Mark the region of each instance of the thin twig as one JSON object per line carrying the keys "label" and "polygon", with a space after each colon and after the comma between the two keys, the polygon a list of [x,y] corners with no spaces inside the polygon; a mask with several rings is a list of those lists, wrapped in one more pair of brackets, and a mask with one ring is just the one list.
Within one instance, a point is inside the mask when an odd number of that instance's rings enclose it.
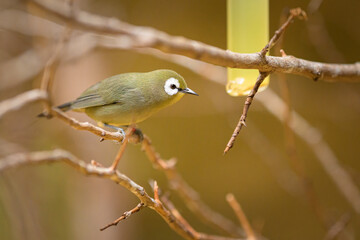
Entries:
{"label": "thin twig", "polygon": [[123,141],[115,158],[111,166],[110,165],[110,169],[115,170],[117,167],[125,151],[128,141],[129,136],[127,135],[125,135],[125,137]]}
{"label": "thin twig", "polygon": [[100,231],[103,231],[112,226],[116,226],[119,222],[128,218],[129,217],[133,214],[140,211],[144,206],[144,203],[139,203],[136,207],[130,210],[125,212],[117,219],[111,223],[107,225],[100,229]]}
{"label": "thin twig", "polygon": [[360,63],[348,64],[329,64],[305,60],[294,57],[277,57],[269,56],[261,57],[259,53],[247,54],[235,53],[230,51],[226,51],[206,44],[181,37],[174,37],[160,31],[147,27],[140,27],[129,24],[113,18],[108,18],[88,13],[80,10],[73,16],[68,6],[58,1],[32,0],[31,2],[40,9],[65,21],[72,24],[73,27],[102,34],[123,35],[129,36],[132,40],[130,43],[133,47],[146,48],[155,48],[167,53],[172,53],[182,55],[209,63],[226,67],[250,69],[257,69],[261,72],[282,72],[304,76],[314,80],[332,81],[360,82]]}
{"label": "thin twig", "polygon": [[117,154],[111,166],[110,165],[110,169],[114,171],[117,167],[124,153],[130,137],[134,128],[129,126],[125,133],[125,137],[124,138]]}
{"label": "thin twig", "polygon": [[260,73],[254,86],[250,93],[249,93],[247,97],[243,108],[243,112],[233,133],[224,151],[225,155],[232,147],[242,127],[242,126],[246,126],[245,122],[249,108],[255,95],[257,92],[261,84],[264,80],[269,74],[269,72],[260,72]]}
{"label": "thin twig", "polygon": [[[184,219],[180,213],[175,207],[173,203],[172,203],[168,197],[169,196],[162,196],[161,198],[161,202],[166,206],[177,219],[191,231],[195,235],[196,232],[188,222]],[[155,191],[155,188],[154,189]]]}
{"label": "thin twig", "polygon": [[337,222],[332,226],[330,228],[326,235],[325,234],[324,240],[331,240],[336,239],[339,234],[344,231],[344,230],[348,224],[350,222],[351,218],[350,214],[346,213],[344,214],[343,214]]}
{"label": "thin twig", "polygon": [[256,238],[253,230],[244,212],[241,207],[241,206],[233,194],[230,193],[226,195],[226,199],[229,204],[232,208],[238,218],[238,219],[240,223],[244,229],[246,233],[247,237],[248,240],[255,240]]}
{"label": "thin twig", "polygon": [[264,58],[268,51],[275,45],[287,28],[294,18],[296,18],[296,17],[302,20],[305,19],[306,21],[307,17],[307,16],[305,12],[300,8],[295,8],[290,10],[290,14],[288,18],[284,23],[275,33],[271,39],[265,47],[261,50],[260,55],[260,56]]}

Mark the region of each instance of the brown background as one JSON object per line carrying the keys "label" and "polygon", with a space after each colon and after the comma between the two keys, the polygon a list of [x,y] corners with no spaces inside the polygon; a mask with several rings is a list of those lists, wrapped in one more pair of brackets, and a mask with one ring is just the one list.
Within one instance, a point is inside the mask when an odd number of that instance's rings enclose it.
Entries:
{"label": "brown background", "polygon": [[[244,98],[232,98],[225,93],[224,86],[206,80],[185,68],[151,56],[130,51],[98,49],[74,60],[63,63],[58,70],[53,91],[56,105],[71,100],[80,94],[85,88],[102,79],[122,72],[145,71],[162,68],[172,69],[182,74],[187,81],[190,88],[199,93],[200,97],[187,96],[174,106],[160,112],[140,125],[141,129],[150,136],[155,147],[164,158],[178,157],[178,170],[209,206],[236,222],[236,217],[224,199],[228,192],[234,193],[255,228],[262,228],[262,234],[270,239],[322,239],[326,232],[305,200],[291,195],[280,186],[272,171],[254,149],[260,149],[264,147],[256,139],[262,135],[266,137],[279,156],[268,154],[267,162],[279,162],[287,168],[290,164],[285,151],[283,125],[255,100],[247,120],[248,128],[243,129],[233,149],[224,157],[222,152],[240,115]],[[63,164],[46,166],[30,166],[8,171],[2,174],[0,180],[0,239],[180,239],[155,212],[145,209],[113,228],[100,232],[100,228],[137,204],[138,200],[126,190],[108,181],[83,176]],[[359,187],[360,171],[359,123],[360,119],[360,84],[314,82],[306,78],[287,75],[292,107],[321,132],[341,163],[349,172]],[[213,0],[191,1],[124,1],[89,1],[79,1],[78,7],[93,13],[117,18],[136,25],[150,26],[174,35],[180,35],[226,49],[226,2]],[[41,105],[31,105],[0,120],[0,137],[8,142],[0,146],[1,156],[21,149],[28,151],[61,148],[71,151],[78,157],[87,161],[93,159],[105,165],[110,164],[119,146],[110,141],[99,143],[99,138],[87,132],[75,131],[58,120],[35,120],[35,115],[41,111]],[[286,32],[284,47],[287,54],[315,61],[352,63],[359,59],[360,39],[359,1],[330,1],[324,1],[319,10],[331,40],[309,33],[307,24],[311,25],[314,15],[309,14],[309,22],[295,21]],[[329,219],[335,220],[345,213],[350,213],[352,218],[347,230],[347,239],[356,239],[360,235],[359,218],[332,182],[308,146],[302,140],[296,139],[298,153],[314,186],[319,201]],[[138,146],[130,145],[120,163],[119,169],[141,185],[150,193],[149,179],[156,179],[164,190],[169,188],[162,172],[155,171]],[[6,62],[35,45],[40,48],[52,42],[41,38],[35,38],[3,29],[0,33],[1,63]],[[270,34],[277,29],[283,8],[301,7],[306,10],[309,1],[270,1]],[[174,192],[171,197],[178,209],[198,231],[221,234],[200,222],[186,207]],[[40,74],[15,87],[0,89],[0,99],[10,97],[39,85]],[[27,9],[16,2],[2,0],[1,9]],[[321,46],[326,46],[332,39],[337,49],[330,47],[324,53],[313,44],[314,39],[320,41]],[[279,93],[278,75],[272,74],[270,88]],[[88,121],[87,117],[81,114],[69,113],[78,119]],[[9,142],[16,143],[13,150]],[[32,66],[21,66],[25,69]]]}

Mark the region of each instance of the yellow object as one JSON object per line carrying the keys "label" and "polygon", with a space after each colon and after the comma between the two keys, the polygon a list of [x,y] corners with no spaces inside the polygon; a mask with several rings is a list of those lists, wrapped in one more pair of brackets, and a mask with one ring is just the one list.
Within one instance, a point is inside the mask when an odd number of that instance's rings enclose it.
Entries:
{"label": "yellow object", "polygon": [[[259,52],[268,43],[269,29],[269,4],[268,0],[227,0],[227,39],[228,49],[235,52],[244,53],[252,53]],[[258,70],[248,69],[238,69],[228,68],[228,81],[226,87],[227,93],[232,96],[236,96],[247,95],[253,87],[259,74]],[[259,91],[265,90],[269,83],[269,77],[260,86]]]}

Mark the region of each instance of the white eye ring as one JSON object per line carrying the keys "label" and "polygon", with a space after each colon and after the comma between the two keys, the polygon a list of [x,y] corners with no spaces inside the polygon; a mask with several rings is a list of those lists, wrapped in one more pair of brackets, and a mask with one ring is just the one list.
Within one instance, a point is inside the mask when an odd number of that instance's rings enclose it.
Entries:
{"label": "white eye ring", "polygon": [[[166,80],[164,87],[165,92],[169,95],[171,96],[177,93],[178,93],[178,89],[180,86],[180,84],[178,80],[174,78],[170,78]],[[175,85],[175,89],[174,87]]]}

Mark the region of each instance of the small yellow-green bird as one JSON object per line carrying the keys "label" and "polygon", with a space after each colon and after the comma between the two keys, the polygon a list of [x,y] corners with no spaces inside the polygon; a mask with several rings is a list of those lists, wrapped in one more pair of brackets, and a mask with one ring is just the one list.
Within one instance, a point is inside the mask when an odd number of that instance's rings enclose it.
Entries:
{"label": "small yellow-green bird", "polygon": [[88,116],[96,121],[101,125],[114,128],[123,132],[119,127],[128,125],[140,122],[146,119],[156,112],[163,108],[171,105],[177,102],[186,94],[199,95],[188,88],[186,83],[183,77],[174,71],[165,69],[163,70],[157,70],[145,73],[125,73],[113,76],[99,82],[86,89],[76,100],[57,106],[63,111],[71,110],[85,112]]}

